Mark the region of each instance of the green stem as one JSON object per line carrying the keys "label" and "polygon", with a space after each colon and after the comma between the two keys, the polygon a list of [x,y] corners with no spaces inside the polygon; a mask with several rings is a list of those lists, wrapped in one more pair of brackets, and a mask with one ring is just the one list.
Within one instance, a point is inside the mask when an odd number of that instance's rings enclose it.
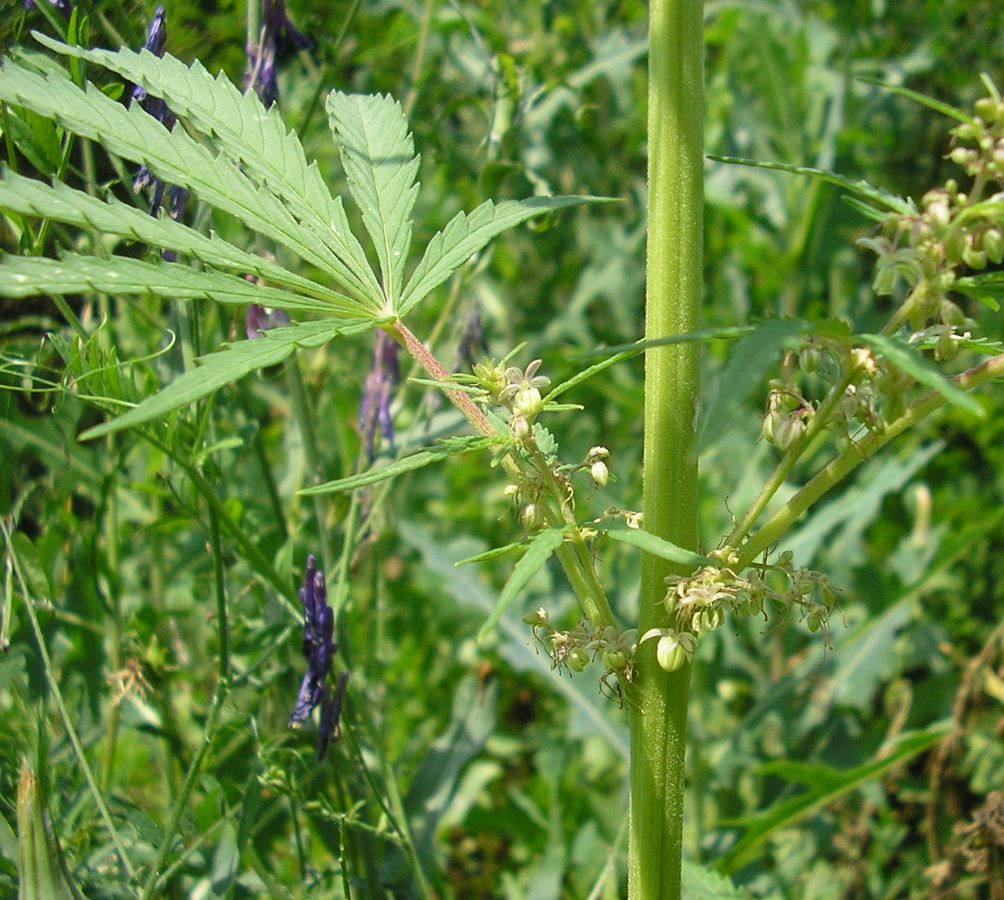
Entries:
{"label": "green stem", "polygon": [[219,654],[217,684],[203,734],[202,742],[190,765],[181,790],[175,800],[168,826],[164,833],[156,861],[149,873],[141,895],[143,899],[153,896],[158,887],[161,872],[173,845],[188,799],[201,771],[202,764],[212,744],[219,722],[220,714],[230,688],[230,647],[228,617],[222,558],[222,544],[218,513],[210,504],[208,508],[211,552],[212,551],[219,640]]}
{"label": "green stem", "polygon": [[[583,610],[594,625],[615,625],[613,615],[606,597],[594,571],[588,548],[573,519],[566,520],[561,513],[551,510],[550,524],[561,527],[570,526],[571,543],[566,542],[559,546],[555,553]],[[393,334],[426,372],[439,382],[448,382],[451,376],[429,349],[399,320],[393,324]],[[496,435],[495,431],[482,410],[473,402],[468,394],[462,391],[444,390],[445,395],[460,411],[478,433],[487,436]],[[559,510],[563,509],[564,497],[551,476],[548,486]],[[536,466],[547,482],[549,469],[542,460]]]}
{"label": "green stem", "polygon": [[[703,9],[698,0],[653,0],[650,7],[648,138],[649,155],[646,340],[656,340],[698,329],[703,277]],[[638,649],[636,678],[631,695],[631,814],[629,842],[629,896],[635,900],[673,900],[680,896],[689,664],[670,674],[659,669],[655,657],[655,642],[651,640]],[[644,437],[644,521],[646,530],[686,548],[697,547],[697,466],[695,442],[699,404],[699,344],[689,342],[646,351]],[[672,624],[661,602],[671,565],[648,554],[642,560],[639,633]]]}
{"label": "green stem", "polygon": [[[323,467],[318,447],[311,408],[300,368],[298,355],[294,355],[288,362],[285,369],[292,412],[301,434],[308,471],[309,484],[319,484],[322,480]],[[335,559],[332,539],[328,528],[327,501],[324,495],[314,495],[313,500],[316,523],[324,571],[331,571]]]}
{"label": "green stem", "polygon": [[0,523],[16,577],[25,602],[25,606],[39,651],[49,687],[64,724],[65,729],[96,805],[124,869],[130,879],[134,877],[135,871],[116,828],[83,748],[60,689],[36,613],[33,599],[29,590],[19,561],[13,549],[11,530],[6,519],[2,519]]}
{"label": "green stem", "polygon": [[[772,545],[777,542],[802,514],[858,466],[903,432],[948,402],[943,395],[933,391],[914,404],[900,417],[887,425],[883,431],[871,433],[862,440],[855,442],[835,458],[784,504],[751,538],[743,547],[737,570],[741,570]],[[996,378],[1004,376],[1004,354],[1000,354],[955,377],[954,382],[961,390],[969,390]]]}

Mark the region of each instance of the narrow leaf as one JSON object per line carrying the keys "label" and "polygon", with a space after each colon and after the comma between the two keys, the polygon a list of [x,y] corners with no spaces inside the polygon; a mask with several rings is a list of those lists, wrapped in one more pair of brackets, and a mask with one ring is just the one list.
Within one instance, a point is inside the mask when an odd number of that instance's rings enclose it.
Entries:
{"label": "narrow leaf", "polygon": [[370,469],[364,472],[303,489],[298,493],[309,495],[335,493],[349,491],[392,478],[407,472],[419,469],[452,456],[476,450],[485,449],[504,440],[496,437],[464,436],[445,439],[436,446],[418,451],[388,465]]}
{"label": "narrow leaf", "polygon": [[17,807],[19,856],[18,872],[20,881],[18,897],[23,900],[78,900],[81,896],[71,882],[50,817],[45,807],[39,780],[27,764],[23,762],[18,784]]}
{"label": "narrow leaf", "polygon": [[[94,257],[68,255],[62,258],[0,256],[0,296],[29,297],[44,294],[60,295],[93,291],[119,295],[149,294],[175,299],[208,299],[227,304],[256,304],[293,311],[311,311],[336,316],[338,312],[323,301],[265,286],[258,286],[238,277],[210,270],[197,270],[183,264],[164,262],[151,263],[126,257],[115,257],[105,260]],[[344,321],[359,321],[358,311],[354,313]]]}
{"label": "narrow leaf", "polygon": [[165,99],[172,112],[186,119],[197,131],[211,137],[214,143],[278,195],[312,236],[329,249],[341,268],[340,281],[377,303],[380,291],[361,246],[351,232],[340,198],[333,198],[315,163],[308,163],[299,137],[287,128],[276,105],[267,110],[255,92],[242,93],[223,72],[214,77],[197,61],[190,66],[169,55],[160,58],[146,50],[84,50],[35,34],[37,40],[56,52],[97,63],[142,86],[151,95]]}
{"label": "narrow leaf", "polygon": [[545,564],[564,539],[564,532],[559,529],[546,529],[533,537],[529,544],[525,553],[515,565],[512,574],[500,594],[494,609],[479,631],[477,637],[478,642],[482,642],[496,627],[505,611],[525,585]]}
{"label": "narrow leaf", "polygon": [[857,336],[860,340],[881,354],[887,361],[919,383],[939,392],[949,403],[983,418],[986,414],[983,408],[975,398],[958,388],[951,379],[942,374],[934,365],[914,349],[886,336],[877,334],[866,334]]}
{"label": "narrow leaf", "polygon": [[811,176],[844,189],[864,200],[889,210],[905,215],[916,215],[916,210],[912,202],[897,196],[883,189],[875,187],[862,180],[856,181],[838,174],[814,168],[781,163],[760,161],[726,156],[708,155],[709,159],[729,164],[740,165]]}
{"label": "narrow leaf", "polygon": [[[777,805],[746,820],[746,832],[736,845],[718,860],[715,868],[728,875],[754,859],[757,847],[779,830],[790,827],[847,793],[878,777],[922,752],[945,738],[950,732],[950,726],[936,726],[922,732],[917,732],[903,737],[892,752],[864,765],[842,772],[818,766],[820,777],[810,790]],[[775,774],[782,774],[788,770],[783,763]],[[767,773],[775,773],[769,764],[762,769]],[[804,781],[805,772],[799,772],[799,780]]]}
{"label": "narrow leaf", "polygon": [[453,564],[458,566],[487,561],[503,556],[525,545],[523,541],[516,541],[503,546],[494,548],[457,561]]}
{"label": "narrow leaf", "polygon": [[257,275],[279,285],[290,287],[347,310],[358,309],[358,303],[326,287],[294,273],[260,256],[242,250],[214,235],[209,237],[173,219],[154,217],[111,196],[103,200],[72,188],[60,182],[53,185],[19,175],[9,169],[3,170],[0,182],[0,206],[24,215],[35,216],[125,237],[150,246],[195,258],[207,265],[223,267]]}
{"label": "narrow leaf", "polygon": [[600,526],[604,534],[614,540],[634,546],[651,554],[691,569],[713,564],[713,560],[692,551],[687,550],[639,528],[630,528],[626,526],[618,526],[607,528]]}
{"label": "narrow leaf", "polygon": [[504,201],[496,204],[488,200],[469,214],[460,212],[439,232],[429,241],[422,258],[409,280],[398,307],[398,315],[403,315],[420,302],[474,254],[482,249],[497,235],[535,216],[550,211],[589,203],[608,202],[608,198],[598,198],[582,196],[565,196],[552,198],[540,197],[517,201]]}
{"label": "narrow leaf", "polygon": [[39,75],[6,61],[0,71],[0,100],[29,109],[55,121],[71,132],[98,141],[110,151],[147,168],[165,183],[183,186],[205,202],[232,215],[253,230],[277,242],[340,282],[358,303],[361,311],[379,312],[380,300],[363,293],[347,282],[345,268],[318,240],[313,240],[283,202],[270,191],[257,188],[227,155],[216,155],[192,139],[182,127],[170,131],[136,104],[128,109],[92,86],[83,91],[65,77]]}
{"label": "narrow leaf", "polygon": [[403,111],[399,103],[389,96],[353,95],[334,92],[328,96],[327,109],[351,192],[362,213],[363,222],[374,243],[382,274],[384,292],[390,309],[396,309],[403,284],[403,276],[411,241],[411,216],[418,190],[416,180],[419,162]]}
{"label": "narrow leaf", "polygon": [[[235,343],[221,351],[199,358],[196,366],[175,379],[170,385],[121,416],[87,430],[80,436],[82,440],[89,440],[165,417],[173,411],[196,401],[258,369],[282,363],[298,346],[316,347],[332,339],[342,331],[328,322],[314,322],[301,325],[263,331],[260,338]],[[369,326],[356,326],[355,331]]]}
{"label": "narrow leaf", "polygon": [[900,95],[958,121],[964,123],[972,122],[972,117],[963,111],[933,98],[899,85],[890,84],[877,79],[859,76],[857,80],[879,87],[887,91]]}

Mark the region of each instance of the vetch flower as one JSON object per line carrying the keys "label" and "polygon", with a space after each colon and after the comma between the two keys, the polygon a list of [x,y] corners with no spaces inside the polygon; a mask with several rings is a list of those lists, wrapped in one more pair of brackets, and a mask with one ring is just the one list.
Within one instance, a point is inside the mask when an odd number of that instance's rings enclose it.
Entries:
{"label": "vetch flower", "polygon": [[304,585],[298,593],[304,608],[304,636],[302,652],[309,668],[302,681],[294,710],[289,721],[289,727],[298,728],[310,715],[316,707],[321,706],[317,760],[322,761],[331,738],[337,738],[340,709],[348,677],[348,671],[340,674],[333,693],[329,691],[328,683],[333,659],[338,647],[333,638],[334,621],[333,613],[326,600],[326,585],[324,575],[317,570],[314,555],[309,555],[306,564]]}
{"label": "vetch flower", "polygon": [[[129,105],[136,103],[171,131],[176,123],[176,118],[162,98],[151,97],[141,85],[134,85],[129,98]],[[151,20],[144,48],[159,58],[164,56],[167,34],[165,9],[158,5]],[[166,186],[161,180],[154,178],[146,166],[141,166],[133,182],[133,189],[138,193],[152,186],[150,214],[156,216],[163,205]],[[184,187],[171,186],[168,204],[168,215],[175,221],[180,220],[187,204],[189,193]],[[168,261],[174,261],[176,254],[171,251],[164,251],[161,256]]]}
{"label": "vetch flower", "polygon": [[254,90],[267,108],[278,99],[276,72],[277,59],[291,46],[298,51],[309,50],[314,46],[314,42],[295,28],[286,14],[285,0],[264,0],[258,43],[247,47],[247,70],[244,77],[244,91]]}
{"label": "vetch flower", "polygon": [[[70,20],[72,13],[72,7],[69,0],[49,0],[50,5],[58,11],[66,21]],[[23,5],[25,10],[30,10],[36,7],[34,0],[25,0]]]}
{"label": "vetch flower", "polygon": [[273,310],[270,314],[264,308],[257,304],[250,304],[247,309],[245,319],[246,332],[249,339],[255,339],[261,337],[260,332],[278,327],[288,327],[291,323],[290,316],[282,309]]}
{"label": "vetch flower", "polygon": [[394,436],[393,425],[390,410],[391,395],[399,380],[398,353],[399,347],[389,335],[382,331],[377,331],[374,347],[373,366],[366,380],[359,413],[360,427],[368,459],[372,461],[374,454],[374,443],[378,427],[384,440],[392,443]]}

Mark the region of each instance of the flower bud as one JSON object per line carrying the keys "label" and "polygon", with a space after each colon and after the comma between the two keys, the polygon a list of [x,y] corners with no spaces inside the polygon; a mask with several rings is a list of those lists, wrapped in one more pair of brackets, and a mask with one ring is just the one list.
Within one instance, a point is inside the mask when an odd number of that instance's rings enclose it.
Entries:
{"label": "flower bud", "polygon": [[812,374],[817,370],[820,359],[820,349],[812,345],[808,345],[801,348],[799,352],[799,366],[801,370],[807,374]]}
{"label": "flower bud", "polygon": [[590,661],[588,652],[579,646],[569,651],[566,660],[569,669],[574,672],[582,672]]}
{"label": "flower bud", "polygon": [[1000,105],[997,101],[990,97],[983,97],[975,101],[974,108],[977,115],[987,124],[993,124],[1001,115]]}
{"label": "flower bud", "polygon": [[803,434],[808,424],[809,416],[809,410],[802,408],[782,417],[775,427],[773,434],[773,442],[776,447],[783,452],[787,451]]}
{"label": "flower bud", "polygon": [[515,413],[524,416],[528,419],[532,419],[540,413],[543,408],[543,402],[539,389],[531,386],[522,388],[516,395],[513,402],[513,409]]}
{"label": "flower bud", "polygon": [[975,270],[981,270],[987,267],[988,255],[985,250],[978,250],[972,246],[967,244],[962,251],[962,259],[966,266]]}
{"label": "flower bud", "polygon": [[526,614],[523,618],[523,622],[528,625],[535,626],[543,626],[549,624],[549,613],[542,607],[537,610]]}
{"label": "flower bud", "polygon": [[532,528],[539,524],[540,518],[540,510],[537,504],[533,503],[528,503],[523,509],[520,514],[520,519],[524,526],[528,528]]}
{"label": "flower bud", "polygon": [[946,329],[939,336],[935,345],[935,355],[938,360],[947,361],[954,360],[958,354],[958,346],[959,340],[951,331]]}
{"label": "flower bud", "polygon": [[1004,259],[1004,234],[998,228],[991,228],[983,233],[982,242],[982,247],[990,261],[995,264],[1000,264]]}
{"label": "flower bud", "polygon": [[525,442],[532,434],[532,427],[527,417],[522,414],[516,414],[510,421],[510,430],[514,438],[521,442]]}
{"label": "flower bud", "polygon": [[617,671],[623,670],[627,664],[627,656],[625,652],[621,650],[605,650],[602,655],[602,660],[604,665],[608,670]]}
{"label": "flower bud", "polygon": [[656,650],[657,661],[660,667],[668,672],[678,671],[688,660],[687,653],[675,637],[667,635],[660,638]]}
{"label": "flower bud", "polygon": [[608,483],[609,477],[609,472],[606,464],[601,460],[596,460],[590,467],[590,476],[594,484],[598,487],[603,487]]}

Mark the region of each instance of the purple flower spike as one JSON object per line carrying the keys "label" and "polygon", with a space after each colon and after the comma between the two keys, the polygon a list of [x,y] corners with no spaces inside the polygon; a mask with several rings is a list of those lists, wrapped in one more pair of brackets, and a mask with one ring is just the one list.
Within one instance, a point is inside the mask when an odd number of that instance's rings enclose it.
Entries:
{"label": "purple flower spike", "polygon": [[[163,99],[149,96],[144,87],[135,84],[129,96],[128,104],[138,103],[149,114],[159,121],[170,131],[176,125],[176,117],[166,105]],[[164,6],[157,6],[149,27],[144,49],[159,57],[163,57],[167,38],[166,16]],[[156,217],[163,204],[166,188],[163,182],[153,177],[146,166],[141,166],[134,179],[133,189],[138,193],[152,186],[150,214]],[[175,186],[169,191],[168,214],[174,221],[180,221],[188,202],[188,192],[185,188]],[[170,251],[164,251],[161,256],[167,261],[174,261],[177,255]]]}
{"label": "purple flower spike", "polygon": [[392,442],[394,437],[393,425],[390,410],[390,402],[392,393],[399,380],[398,355],[399,347],[388,334],[382,331],[377,331],[374,347],[373,366],[366,380],[360,407],[360,427],[368,457],[372,461],[374,454],[375,435],[378,428],[385,441]]}
{"label": "purple flower spike", "polygon": [[337,645],[333,639],[334,622],[333,613],[326,600],[326,585],[324,575],[317,570],[314,555],[309,555],[307,561],[303,588],[298,593],[304,609],[304,636],[302,652],[309,668],[301,683],[294,710],[289,721],[289,727],[297,728],[307,719],[316,707],[321,707],[317,761],[322,761],[331,738],[338,738],[340,710],[348,676],[347,672],[340,674],[333,694],[329,694],[328,681]]}
{"label": "purple flower spike", "polygon": [[247,69],[244,79],[244,90],[256,92],[266,107],[271,106],[278,98],[276,65],[279,57],[291,47],[298,51],[309,50],[314,46],[314,42],[295,28],[286,14],[285,0],[264,0],[262,7],[262,18],[258,44],[247,47]]}

